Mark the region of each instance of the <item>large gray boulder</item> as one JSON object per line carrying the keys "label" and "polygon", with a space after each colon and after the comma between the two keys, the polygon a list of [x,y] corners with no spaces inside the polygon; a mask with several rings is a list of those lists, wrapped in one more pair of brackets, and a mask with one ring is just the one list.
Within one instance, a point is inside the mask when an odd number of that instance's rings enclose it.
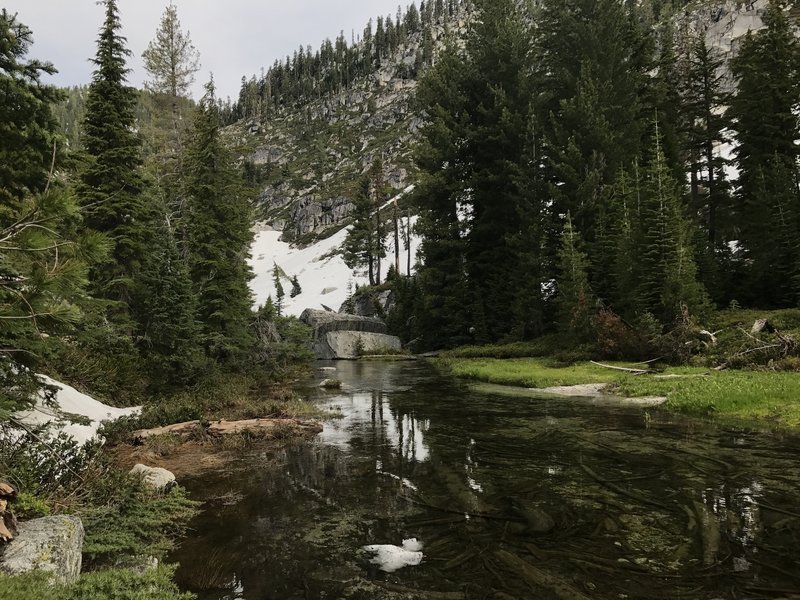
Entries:
{"label": "large gray boulder", "polygon": [[329,360],[358,358],[359,354],[379,353],[387,350],[400,351],[401,343],[399,338],[387,334],[386,324],[380,319],[309,309],[302,313],[300,320],[314,328],[313,351],[318,359]]}
{"label": "large gray boulder", "polygon": [[77,580],[81,571],[84,528],[79,517],[72,515],[60,515],[47,517],[19,523],[17,537],[7,545],[0,558],[0,572],[10,575],[16,575],[37,570],[51,573],[54,582],[68,584]]}

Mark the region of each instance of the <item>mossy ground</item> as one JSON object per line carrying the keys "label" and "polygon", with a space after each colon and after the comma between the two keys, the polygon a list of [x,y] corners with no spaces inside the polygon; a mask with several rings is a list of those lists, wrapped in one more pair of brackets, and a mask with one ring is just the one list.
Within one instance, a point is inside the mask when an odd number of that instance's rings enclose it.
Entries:
{"label": "mossy ground", "polygon": [[[663,396],[667,398],[667,407],[674,411],[695,416],[713,416],[725,419],[736,419],[779,427],[800,427],[800,372],[749,371],[743,370],[715,371],[700,367],[670,367],[655,375],[635,375],[603,368],[586,362],[565,366],[558,366],[547,359],[536,358],[495,359],[491,358],[441,358],[436,363],[460,378],[505,385],[538,388],[596,383],[606,383],[613,393],[628,397]],[[632,366],[627,363],[610,363],[614,366]]]}

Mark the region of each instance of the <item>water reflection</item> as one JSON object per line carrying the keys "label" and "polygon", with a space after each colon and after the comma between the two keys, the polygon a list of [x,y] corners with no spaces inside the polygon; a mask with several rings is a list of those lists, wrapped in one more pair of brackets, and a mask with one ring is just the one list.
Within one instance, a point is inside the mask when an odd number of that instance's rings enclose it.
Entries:
{"label": "water reflection", "polygon": [[[194,522],[195,532],[174,555],[181,584],[204,599],[323,598],[624,598],[728,598],[785,597],[800,585],[798,568],[800,519],[796,509],[798,444],[795,438],[716,429],[652,411],[652,419],[643,419],[642,410],[580,401],[510,397],[470,389],[435,374],[423,364],[342,363],[336,375],[347,385],[343,393],[329,394],[309,384],[306,394],[340,414],[314,443],[294,445],[271,454],[254,454],[242,462],[242,468],[187,483],[194,495],[207,499],[206,512]],[[396,544],[413,536],[425,543],[424,564],[386,576],[357,553],[364,544]]]}

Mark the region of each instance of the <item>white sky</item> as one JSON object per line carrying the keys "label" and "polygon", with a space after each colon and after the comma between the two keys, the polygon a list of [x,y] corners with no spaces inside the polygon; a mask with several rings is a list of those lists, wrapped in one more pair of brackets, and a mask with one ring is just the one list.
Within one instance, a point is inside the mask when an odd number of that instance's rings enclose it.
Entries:
{"label": "white sky", "polygon": [[[174,0],[183,31],[188,31],[200,55],[201,68],[193,88],[196,99],[201,95],[202,86],[213,72],[219,97],[237,99],[242,75],[258,75],[262,67],[267,68],[278,58],[291,54],[301,45],[310,45],[316,50],[325,38],[333,39],[343,30],[349,43],[352,29],[359,36],[369,19],[382,15],[396,15],[398,5],[406,6],[410,0]],[[92,66],[89,60],[95,55],[97,34],[104,18],[104,9],[93,0],[5,0],[0,7],[18,15],[18,19],[32,29],[34,42],[28,57],[51,61],[60,72],[51,81],[64,86],[90,83]],[[128,81],[139,88],[146,77],[140,56],[154,36],[169,0],[118,0],[123,33],[133,54],[128,65],[132,70]]]}

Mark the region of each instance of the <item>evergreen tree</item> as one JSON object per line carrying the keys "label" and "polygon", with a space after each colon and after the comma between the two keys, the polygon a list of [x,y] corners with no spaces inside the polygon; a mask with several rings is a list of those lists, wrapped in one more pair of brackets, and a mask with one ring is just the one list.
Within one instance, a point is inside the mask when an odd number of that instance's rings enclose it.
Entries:
{"label": "evergreen tree", "polygon": [[[730,114],[733,119],[737,144],[736,161],[739,172],[736,209],[740,241],[748,260],[750,278],[741,294],[747,296],[744,301],[764,306],[784,306],[792,296],[786,274],[794,271],[796,264],[775,263],[774,258],[783,261],[792,258],[791,248],[785,248],[776,253],[776,246],[788,242],[778,233],[784,222],[793,223],[800,210],[797,194],[786,188],[771,194],[772,188],[797,179],[798,142],[800,135],[797,113],[800,108],[800,47],[781,1],[772,0],[765,16],[766,28],[754,34],[748,33],[737,56],[731,61],[731,70],[737,82],[737,91],[731,100]],[[774,181],[776,177],[783,177],[783,182]]]}
{"label": "evergreen tree", "polygon": [[182,31],[176,8],[171,2],[165,10],[155,37],[143,53],[144,66],[151,78],[146,84],[147,88],[157,94],[162,94],[172,99],[189,97],[190,87],[194,82],[194,75],[199,69],[199,54],[194,46],[188,33]]}
{"label": "evergreen tree", "polygon": [[640,197],[634,251],[638,259],[636,266],[637,273],[635,293],[635,303],[638,314],[650,313],[663,323],[670,323],[683,314],[683,307],[696,314],[704,311],[707,303],[705,292],[697,280],[697,272],[692,244],[691,226],[683,210],[679,185],[672,177],[661,147],[656,123],[656,135],[651,160],[643,174],[643,180],[640,186]]}
{"label": "evergreen tree", "polygon": [[273,279],[273,284],[275,289],[276,297],[274,305],[275,310],[278,316],[281,316],[283,312],[283,302],[285,298],[285,292],[281,280],[281,271],[276,262],[274,264],[272,273]]}
{"label": "evergreen tree", "polygon": [[594,303],[588,277],[588,259],[586,255],[580,248],[580,236],[573,227],[571,217],[568,213],[561,239],[561,246],[558,257],[558,321],[560,330],[567,334],[571,342],[575,342],[588,340],[592,331],[591,319],[594,309]]}
{"label": "evergreen tree", "polygon": [[[419,98],[430,117],[417,158],[424,175],[416,195],[421,211],[419,229],[423,236],[420,284],[424,301],[422,320],[430,323],[428,334],[441,333],[439,343],[454,343],[471,331],[476,342],[523,336],[530,320],[520,299],[523,284],[537,278],[535,272],[523,272],[518,266],[525,256],[538,259],[530,232],[538,230],[522,217],[526,215],[543,216],[543,201],[533,193],[531,180],[525,175],[531,165],[530,138],[531,113],[528,75],[530,71],[530,36],[517,3],[511,1],[478,3],[478,12],[468,35],[463,54],[450,47],[420,83]],[[457,311],[452,308],[456,301],[463,304]]]}
{"label": "evergreen tree", "polygon": [[344,263],[351,269],[366,267],[370,285],[375,285],[375,264],[378,251],[378,240],[375,229],[375,222],[373,214],[374,206],[371,196],[371,184],[369,175],[365,175],[360,180],[357,192],[354,196],[354,206],[352,216],[353,224],[348,232],[342,247]]}
{"label": "evergreen tree", "polygon": [[189,209],[187,219],[189,268],[194,292],[197,299],[197,315],[202,343],[208,356],[223,362],[235,363],[251,347],[252,338],[248,328],[251,310],[251,297],[247,282],[253,277],[247,261],[251,239],[251,207],[240,190],[239,182],[227,151],[220,137],[220,122],[213,81],[206,84],[206,93],[197,107],[186,162],[186,189]]}
{"label": "evergreen tree", "polygon": [[154,199],[147,204],[152,207],[153,212],[149,220],[152,224],[150,246],[135,280],[133,291],[133,317],[138,325],[136,335],[138,346],[151,365],[151,379],[173,382],[177,379],[184,379],[192,375],[197,363],[198,328],[195,321],[196,303],[186,262],[179,251],[173,231],[166,216],[166,206]]}
{"label": "evergreen tree", "polygon": [[60,149],[56,123],[53,116],[53,105],[64,97],[54,86],[42,84],[41,79],[43,74],[53,75],[56,71],[52,64],[25,58],[33,41],[31,30],[3,9],[0,13],[0,224],[5,225],[12,214],[18,216],[19,203],[26,195],[41,193],[45,188],[57,153]]}
{"label": "evergreen tree", "polygon": [[42,384],[36,376],[51,338],[73,332],[85,294],[87,279],[86,261],[97,260],[104,250],[104,239],[96,234],[78,235],[80,216],[74,199],[54,174],[60,159],[58,125],[53,115],[53,107],[63,97],[53,86],[42,84],[41,76],[56,72],[49,63],[26,58],[33,40],[31,30],[3,9],[0,13],[0,420],[6,420],[11,412],[29,406]]}
{"label": "evergreen tree", "polygon": [[[727,208],[727,190],[724,177],[725,160],[719,154],[718,146],[729,141],[726,132],[731,123],[723,111],[730,101],[730,97],[725,88],[723,65],[723,58],[706,44],[705,35],[701,33],[696,37],[691,46],[683,85],[687,144],[690,166],[692,208],[703,215],[708,244],[713,249],[726,238],[721,238],[718,223],[720,213],[724,213]],[[701,189],[701,180],[705,189]]]}
{"label": "evergreen tree", "polygon": [[135,132],[135,119],[136,91],[124,84],[127,76],[126,59],[130,54],[119,31],[121,27],[116,0],[104,0],[105,20],[97,41],[97,54],[93,61],[96,67],[89,90],[83,140],[86,153],[85,165],[80,175],[78,193],[85,217],[85,224],[93,230],[107,234],[114,247],[106,259],[93,267],[91,274],[92,288],[96,296],[117,302],[112,313],[112,320],[122,323],[127,322],[134,274],[140,269],[150,239],[147,220],[148,212],[141,195],[144,185],[140,171],[141,161],[141,143]]}
{"label": "evergreen tree", "polygon": [[[540,101],[537,108],[544,131],[543,159],[548,167],[556,213],[571,213],[577,228],[591,248],[595,242],[595,221],[602,208],[599,203],[605,198],[604,187],[613,182],[620,168],[627,168],[641,152],[646,123],[642,113],[643,107],[642,92],[652,65],[652,44],[629,7],[616,0],[545,0],[537,20],[537,57]],[[603,296],[606,290],[596,290]]]}
{"label": "evergreen tree", "polygon": [[422,138],[415,157],[421,172],[413,197],[419,213],[417,231],[422,237],[418,255],[420,262],[418,272],[419,288],[415,334],[419,336],[422,347],[446,347],[470,342],[468,310],[465,301],[466,295],[465,247],[464,234],[459,216],[466,201],[461,183],[464,177],[458,142],[461,136],[466,101],[461,86],[463,54],[453,43],[442,51],[441,59],[420,80],[417,97],[420,109],[425,109],[429,116],[422,130]]}

